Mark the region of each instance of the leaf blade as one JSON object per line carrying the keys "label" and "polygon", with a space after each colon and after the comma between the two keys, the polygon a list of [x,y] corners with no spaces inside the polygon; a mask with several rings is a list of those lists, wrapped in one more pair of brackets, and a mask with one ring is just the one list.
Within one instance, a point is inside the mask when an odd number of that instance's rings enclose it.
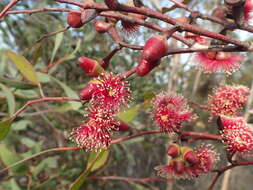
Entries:
{"label": "leaf blade", "polygon": [[24,57],[20,55],[19,55],[14,52],[7,50],[6,49],[5,54],[10,60],[11,60],[13,64],[15,64],[17,68],[26,79],[37,85],[39,85],[39,80],[38,80],[34,69],[30,62]]}

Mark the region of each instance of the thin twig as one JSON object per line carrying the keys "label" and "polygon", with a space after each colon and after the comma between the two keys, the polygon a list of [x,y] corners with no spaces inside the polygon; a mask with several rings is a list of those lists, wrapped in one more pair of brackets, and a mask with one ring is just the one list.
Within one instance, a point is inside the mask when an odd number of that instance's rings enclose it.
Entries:
{"label": "thin twig", "polygon": [[62,32],[68,31],[67,30],[71,27],[69,26],[66,27],[61,29],[50,33],[44,35],[38,39],[35,43],[39,43],[40,42],[46,38],[48,38]]}
{"label": "thin twig", "polygon": [[17,4],[20,0],[12,0],[0,13],[0,19],[2,19],[5,15],[7,11]]}

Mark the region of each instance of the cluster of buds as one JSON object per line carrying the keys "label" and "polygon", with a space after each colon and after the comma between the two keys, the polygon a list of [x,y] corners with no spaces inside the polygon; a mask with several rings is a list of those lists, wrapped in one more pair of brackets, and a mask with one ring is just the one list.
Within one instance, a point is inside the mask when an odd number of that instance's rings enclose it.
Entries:
{"label": "cluster of buds", "polygon": [[156,96],[154,100],[154,104],[153,117],[159,127],[160,127],[161,131],[168,132],[172,132],[179,128],[184,121],[190,122],[191,121],[196,118],[196,115],[192,113],[192,111],[187,104],[187,102],[183,96],[177,94],[171,93],[161,93]]}
{"label": "cluster of buds", "polygon": [[155,169],[158,170],[158,175],[159,175],[166,178],[187,179],[198,177],[202,175],[211,171],[214,167],[216,163],[219,159],[219,155],[215,152],[213,147],[210,145],[202,145],[195,150],[195,152],[192,148],[185,146],[180,146],[177,144],[170,144],[167,151],[168,155],[172,158],[169,161],[168,165],[164,165],[156,166]]}
{"label": "cluster of buds", "polygon": [[117,120],[115,116],[120,110],[122,106],[127,106],[128,102],[130,99],[130,91],[129,86],[127,81],[121,81],[119,77],[114,75],[111,73],[103,73],[101,76],[93,80],[81,90],[80,94],[80,98],[83,100],[90,101],[86,116],[89,117],[85,124],[72,131],[70,138],[79,146],[88,150],[106,148],[110,145],[111,141],[112,130],[120,130],[127,131],[130,127],[122,121]]}
{"label": "cluster of buds", "polygon": [[237,116],[237,110],[241,108],[243,105],[247,103],[248,96],[249,94],[249,90],[247,87],[240,85],[222,85],[215,89],[214,90],[213,95],[208,97],[208,102],[210,109],[210,115],[211,113],[210,119],[211,119],[216,115]]}

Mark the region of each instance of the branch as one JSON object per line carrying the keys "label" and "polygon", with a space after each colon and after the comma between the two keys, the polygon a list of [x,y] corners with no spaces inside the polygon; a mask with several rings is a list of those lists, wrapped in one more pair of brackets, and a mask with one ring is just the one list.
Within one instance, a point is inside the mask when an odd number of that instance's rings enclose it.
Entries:
{"label": "branch", "polygon": [[10,120],[13,120],[14,119],[29,106],[33,104],[41,102],[54,101],[73,101],[82,102],[80,101],[82,100],[68,97],[43,97],[43,98],[31,100],[29,101],[24,105],[15,113],[10,117]]}
{"label": "branch", "polygon": [[155,177],[141,178],[133,178],[127,177],[111,176],[98,177],[96,176],[93,176],[89,177],[89,179],[96,180],[119,180],[129,182],[138,182],[144,184],[145,184],[150,181],[156,181],[165,182],[170,181],[170,179],[160,178]]}
{"label": "branch", "polygon": [[224,167],[216,171],[217,173],[218,171],[218,173],[212,183],[209,187],[208,190],[213,190],[214,187],[220,176],[226,171],[235,167],[242,166],[253,165],[253,161],[243,161],[241,162],[236,162],[230,165]]}
{"label": "branch", "polygon": [[0,19],[2,19],[5,15],[7,11],[17,4],[20,0],[12,0],[0,13]]}
{"label": "branch", "polygon": [[[200,139],[213,140],[219,141],[222,139],[218,136],[214,135],[205,133],[191,132],[178,130],[179,131],[175,131],[178,132],[182,135],[180,136],[187,136],[196,137]],[[124,137],[116,139],[112,141],[112,144],[116,144],[130,139],[145,135],[160,133],[165,133],[159,130],[153,130],[151,131],[144,131],[139,133]]]}

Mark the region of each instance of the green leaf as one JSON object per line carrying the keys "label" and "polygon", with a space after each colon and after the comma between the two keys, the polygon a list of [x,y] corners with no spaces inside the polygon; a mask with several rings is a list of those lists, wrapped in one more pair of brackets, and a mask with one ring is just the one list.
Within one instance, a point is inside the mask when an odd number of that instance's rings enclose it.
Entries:
{"label": "green leaf", "polygon": [[[13,152],[3,144],[0,144],[0,157],[5,166],[11,165],[12,164],[20,160],[20,158],[17,154]],[[12,171],[16,172],[18,173],[23,172],[24,168],[24,165],[21,165],[17,166],[13,168],[12,167]]]}
{"label": "green leaf", "polygon": [[[68,97],[75,98],[77,98],[78,100],[79,97],[76,92],[72,90],[72,89],[62,82],[57,79],[53,77],[50,78],[52,79],[58,84],[59,84],[64,91]],[[77,110],[83,105],[79,102],[69,102],[69,103],[71,106],[73,110]]]}
{"label": "green leaf", "polygon": [[35,72],[33,67],[28,60],[24,57],[15,53],[16,52],[9,51],[5,51],[6,56],[13,62],[24,77],[28,80],[35,84],[39,85],[39,81],[38,80]]}
{"label": "green leaf", "polygon": [[[90,172],[97,170],[103,166],[104,166],[109,157],[109,150],[105,150],[101,152],[97,160],[93,166],[91,168]],[[93,161],[96,157],[97,152],[93,151],[89,156],[87,166],[87,170],[90,167]]]}
{"label": "green leaf", "polygon": [[121,111],[117,116],[118,118],[124,122],[128,123],[130,122],[138,115],[140,108],[139,106],[135,106],[137,107],[133,107],[126,110]]}
{"label": "green leaf", "polygon": [[3,77],[4,76],[0,76],[0,82],[2,82],[10,86],[14,87],[18,89],[25,89],[23,90],[37,88],[37,86],[31,83],[20,82],[20,81],[15,80]]}
{"label": "green leaf", "polygon": [[81,40],[80,38],[77,42],[76,46],[73,52],[69,54],[64,56],[56,61],[55,63],[56,65],[50,69],[48,73],[51,74],[56,70],[57,70],[58,65],[63,62],[69,60],[74,59],[75,57],[76,52],[80,49],[81,45]]}
{"label": "green leaf", "polygon": [[36,72],[38,78],[41,83],[47,83],[51,81],[50,76],[44,73],[40,72]]}
{"label": "green leaf", "polygon": [[4,93],[7,100],[9,113],[10,116],[14,114],[15,112],[15,99],[12,92],[11,92],[9,88],[8,88],[4,85],[0,83],[0,88],[2,88],[3,92]]}
{"label": "green leaf", "polygon": [[13,121],[9,119],[7,120],[1,121],[0,124],[0,141],[4,139],[7,135],[10,129],[10,127],[12,122]]}
{"label": "green leaf", "polygon": [[88,176],[97,160],[100,160],[98,159],[102,157],[99,155],[103,155],[103,152],[106,150],[102,150],[102,151],[97,153],[97,156],[96,154],[94,159],[93,157],[93,160],[88,161],[90,162],[89,168],[88,166],[87,169],[72,183],[69,189],[70,190],[78,190],[84,182],[87,176]]}
{"label": "green leaf", "polygon": [[55,36],[55,43],[53,51],[51,58],[50,63],[52,63],[56,54],[56,53],[59,48],[61,43],[62,43],[63,37],[64,36],[63,32],[59,33]]}

